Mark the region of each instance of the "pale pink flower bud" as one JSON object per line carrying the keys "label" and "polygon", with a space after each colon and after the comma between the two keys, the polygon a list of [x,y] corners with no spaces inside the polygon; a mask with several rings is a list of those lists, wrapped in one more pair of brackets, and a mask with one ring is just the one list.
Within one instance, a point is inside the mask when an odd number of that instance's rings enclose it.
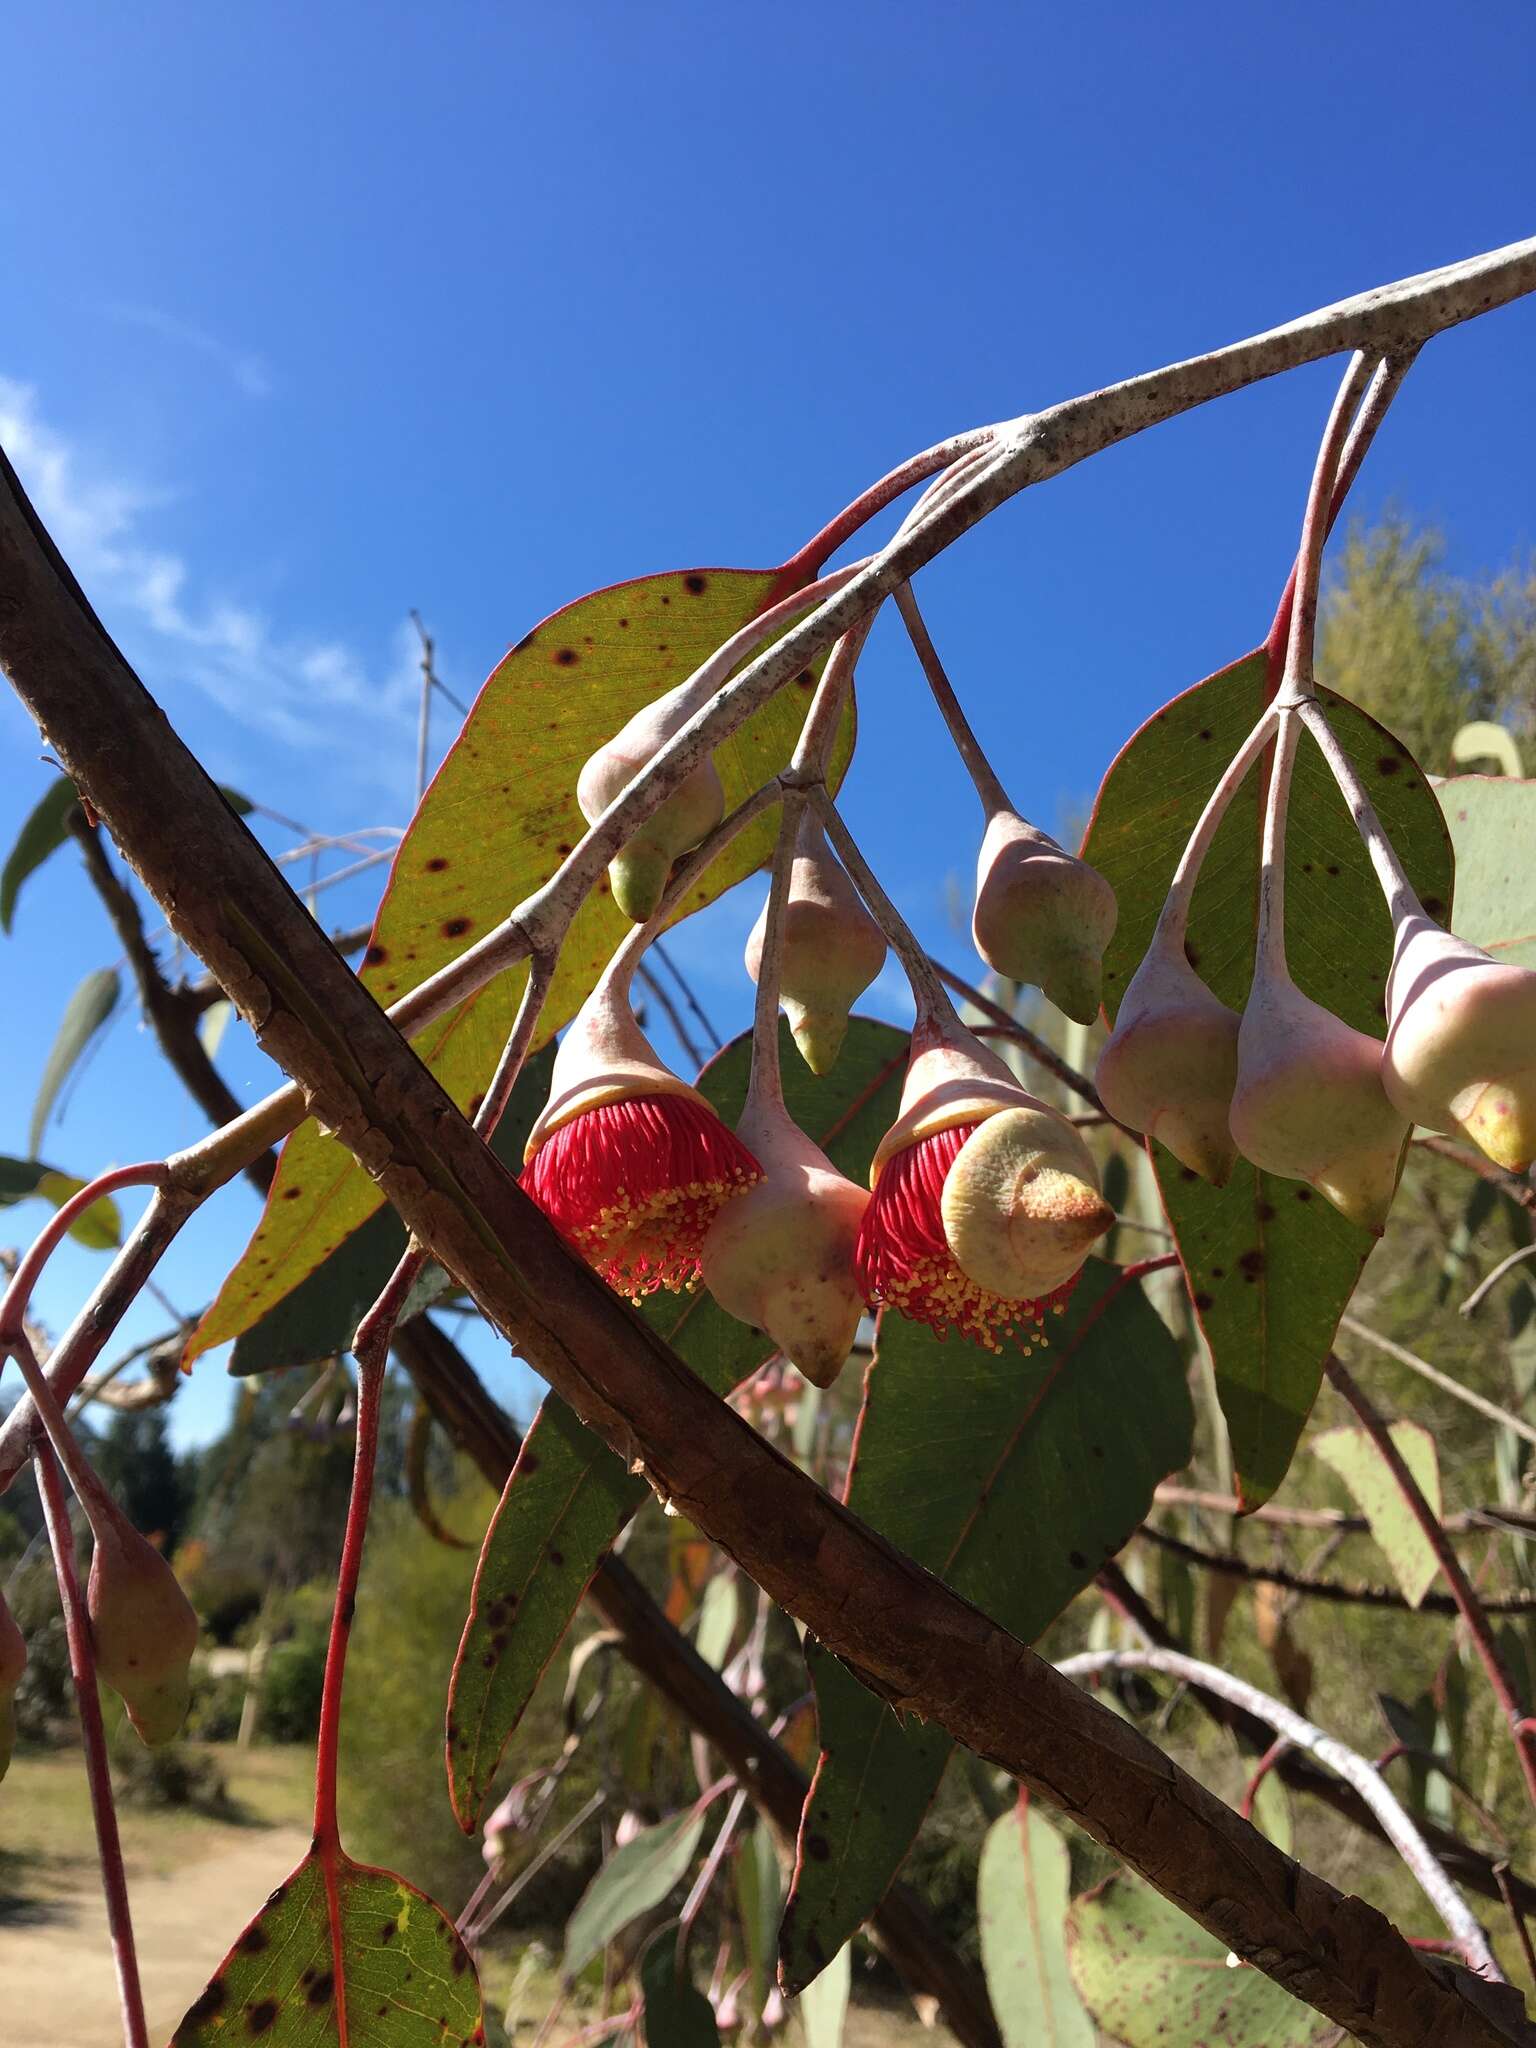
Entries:
{"label": "pale pink flower bud", "polygon": [[1114,932],[1118,912],[1112,887],[1098,872],[1011,810],[997,809],[989,818],[978,860],[972,936],[979,955],[996,972],[1015,982],[1036,986],[1066,1015],[1084,1024],[1094,1022],[1100,1005],[1103,954]]}

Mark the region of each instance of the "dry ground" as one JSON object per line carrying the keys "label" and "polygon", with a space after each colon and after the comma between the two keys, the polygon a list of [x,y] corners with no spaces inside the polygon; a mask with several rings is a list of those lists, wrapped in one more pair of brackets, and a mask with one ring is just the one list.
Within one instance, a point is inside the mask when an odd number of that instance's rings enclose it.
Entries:
{"label": "dry ground", "polygon": [[[241,1816],[235,1821],[189,1813],[123,1811],[122,1830],[151,2041],[163,2044],[215,1969],[243,1924],[308,1849],[312,1755],[303,1749],[260,1748],[244,1754],[223,1746],[216,1751]],[[116,1991],[95,1860],[88,1796],[77,1753],[17,1756],[0,1791],[0,2041],[8,2048],[121,2048]],[[952,2048],[945,2029],[923,2030],[908,2013],[856,2006],[849,2015],[844,2048]],[[522,2011],[541,2015],[555,1991],[555,1972],[540,1968],[528,1984]],[[488,1993],[495,1994],[515,1972],[515,1955],[489,1958]],[[799,2048],[800,2030],[794,2023],[778,2039],[788,2048]],[[578,2012],[554,2034],[556,2044],[582,2024]],[[515,2040],[527,2044],[536,2029],[532,2019],[518,2027]]]}

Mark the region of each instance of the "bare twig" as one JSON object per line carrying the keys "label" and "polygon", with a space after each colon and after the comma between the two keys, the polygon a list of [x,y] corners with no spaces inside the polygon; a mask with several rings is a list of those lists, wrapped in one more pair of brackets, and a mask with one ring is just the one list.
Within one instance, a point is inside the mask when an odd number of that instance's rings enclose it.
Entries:
{"label": "bare twig", "polygon": [[1536,1427],[1434,1367],[1421,1357],[1352,1316],[1345,1313],[1340,1325],[1347,1333],[1407,1367],[1448,1395],[1531,1443],[1536,1445]]}
{"label": "bare twig", "polygon": [[1536,1257],[1536,1242],[1515,1251],[1499,1262],[1462,1303],[1459,1312],[1466,1317],[1472,1316],[1485,1298],[1506,1275],[1523,1263]]}
{"label": "bare twig", "polygon": [[1325,1369],[1328,1379],[1356,1414],[1392,1475],[1395,1485],[1424,1535],[1449,1586],[1509,1728],[1529,1796],[1536,1807],[1536,1733],[1527,1718],[1489,1626],[1483,1606],[1384,1421],[1336,1355],[1330,1355]]}
{"label": "bare twig", "polygon": [[[1235,1553],[1213,1553],[1197,1547],[1147,1522],[1139,1532],[1159,1547],[1201,1569],[1212,1570],[1253,1583],[1270,1584],[1325,1602],[1359,1605],[1410,1612],[1455,1615],[1460,1611],[1457,1601],[1448,1594],[1426,1593],[1415,1607],[1397,1588],[1339,1581],[1294,1571],[1282,1566],[1257,1564]],[[1536,1592],[1482,1602],[1484,1612],[1496,1614],[1526,1614],[1536,1612]]]}
{"label": "bare twig", "polygon": [[1091,1652],[1063,1660],[1055,1668],[1066,1677],[1085,1678],[1113,1671],[1149,1671],[1197,1685],[1267,1722],[1293,1746],[1304,1748],[1350,1783],[1369,1806],[1448,1929],[1468,1966],[1492,1981],[1504,1981],[1484,1932],[1431,1851],[1421,1832],[1369,1762],[1274,1698],[1216,1666],[1172,1651],[1150,1649]]}

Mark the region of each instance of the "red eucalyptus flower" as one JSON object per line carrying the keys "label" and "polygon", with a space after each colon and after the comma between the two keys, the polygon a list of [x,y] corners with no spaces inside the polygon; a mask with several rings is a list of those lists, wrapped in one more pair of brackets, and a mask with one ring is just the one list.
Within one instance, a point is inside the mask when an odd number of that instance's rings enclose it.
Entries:
{"label": "red eucalyptus flower", "polygon": [[667,1070],[641,1031],[629,1006],[629,968],[606,973],[570,1027],[556,1055],[549,1099],[528,1141],[520,1184],[579,1253],[615,1290],[637,1301],[663,1287],[680,1292],[698,1283],[703,1239],[723,1204],[762,1178],[758,1162],[697,1091]]}
{"label": "red eucalyptus flower", "polygon": [[1028,1353],[1048,1311],[1065,1305],[1089,1247],[1114,1219],[1100,1195],[1093,1160],[1072,1125],[1022,1089],[1007,1068],[952,1020],[918,1025],[899,1118],[877,1150],[871,1176],[873,1191],[854,1252],[857,1275],[869,1305],[887,1304],[943,1336],[951,1330],[996,1352],[1010,1336]]}

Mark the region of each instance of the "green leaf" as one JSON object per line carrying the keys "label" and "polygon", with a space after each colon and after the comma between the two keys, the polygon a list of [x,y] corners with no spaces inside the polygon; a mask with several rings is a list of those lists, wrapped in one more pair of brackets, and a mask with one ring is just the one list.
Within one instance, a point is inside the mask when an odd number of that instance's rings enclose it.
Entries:
{"label": "green leaf", "polygon": [[[1407,1601],[1416,1608],[1439,1576],[1434,1550],[1407,1503],[1384,1457],[1365,1429],[1347,1425],[1322,1432],[1310,1439],[1310,1448],[1339,1476],[1369,1525],[1372,1536],[1382,1550]],[[1442,1511],[1441,1487],[1435,1438],[1427,1428],[1407,1420],[1391,1424],[1390,1437],[1438,1520]]]}
{"label": "green leaf", "polygon": [[[552,874],[586,828],[574,795],[579,768],[638,710],[684,680],[745,622],[792,589],[777,570],[714,570],[652,576],[589,595],[543,622],[513,648],[493,673],[429,788],[396,855],[360,978],[383,1004],[391,1004],[456,957]],[[379,1190],[344,1147],[309,1121],[287,1141],[264,1215],[192,1343],[190,1356],[237,1335],[271,1307],[380,1206]],[[455,1101],[463,1107],[486,1085],[509,1031],[527,975],[523,966],[504,974],[416,1038],[416,1049]],[[715,752],[728,811],[787,763],[808,707],[809,692],[791,684]],[[629,926],[613,904],[604,879],[573,922],[543,1017],[540,1043],[572,1017]],[[678,914],[689,915],[761,866],[771,853],[779,812],[770,808],[720,856]],[[836,775],[842,774],[853,747],[850,710],[835,753]]]}
{"label": "green leaf", "polygon": [[226,999],[216,1001],[210,1005],[201,1018],[197,1028],[198,1040],[210,1060],[215,1059],[235,1013],[233,1004]]}
{"label": "green leaf", "polygon": [[[1210,1347],[1244,1509],[1260,1506],[1281,1482],[1317,1393],[1328,1348],[1374,1239],[1305,1186],[1239,1164],[1225,1189],[1214,1190],[1154,1144],[1150,1151],[1195,1308]],[[1111,1020],[1152,934],[1172,874],[1204,803],[1266,702],[1267,663],[1261,650],[1173,700],[1136,733],[1111,766],[1097,800],[1083,852],[1116,888],[1120,919],[1105,961],[1105,1005]],[[1390,919],[1362,846],[1322,756],[1304,737],[1297,758],[1289,817],[1286,924],[1292,973],[1302,990],[1359,1030],[1383,1035],[1382,1000],[1391,947]],[[1240,1011],[1251,980],[1258,888],[1259,782],[1251,773],[1216,835],[1194,899],[1189,941],[1190,959],[1216,994]],[[1452,887],[1452,855],[1439,807],[1418,765],[1387,729],[1327,690],[1320,697],[1430,912],[1446,916]]]}
{"label": "green leaf", "polygon": [[[87,1185],[85,1181],[33,1160],[19,1160],[0,1154],[0,1207],[7,1207],[34,1196],[47,1201],[57,1210]],[[102,1196],[71,1224],[68,1234],[90,1249],[113,1250],[121,1243],[121,1217],[114,1199]]]}
{"label": "green leaf", "polygon": [[309,1854],[246,1928],[173,2036],[171,2048],[244,2048],[255,2038],[266,2048],[330,2048],[341,2040],[339,2006],[350,2042],[374,2048],[472,2048],[483,2039],[481,1998],[473,1962],[449,1920],[429,1898],[391,1873],[361,1865],[335,1851],[333,1876],[339,1912],[336,1937],[328,1917],[326,1875],[319,1852]]}
{"label": "green leaf", "polygon": [[1536,968],[1536,872],[1529,856],[1536,834],[1536,781],[1462,775],[1442,782],[1436,789],[1455,849],[1457,879],[1455,933],[1512,964]]}
{"label": "green leaf", "polygon": [[[348,1349],[360,1319],[375,1300],[406,1247],[407,1233],[392,1207],[376,1213],[237,1339],[229,1364],[231,1375],[240,1376],[323,1360]],[[491,1149],[514,1171],[520,1171],[524,1144],[548,1093],[554,1053],[548,1046],[528,1060],[491,1142]],[[402,1319],[427,1307],[457,1286],[435,1262],[430,1262],[422,1277],[435,1276],[430,1289],[419,1282],[402,1311]]]}
{"label": "green leaf", "polygon": [[695,1806],[645,1829],[614,1851],[590,1882],[568,1920],[562,1972],[566,1979],[572,1979],[635,1919],[663,1901],[684,1876],[697,1850],[705,1822],[705,1813]]}
{"label": "green leaf", "polygon": [[[1139,1287],[1102,1262],[1090,1260],[1048,1343],[1027,1356],[938,1339],[925,1328],[885,1311],[866,1385],[847,1503],[874,1528],[1025,1642],[1033,1641],[1132,1535],[1150,1507],[1155,1485],[1189,1459],[1194,1416],[1178,1347]],[[807,1644],[819,1715],[821,1761],[801,1823],[798,1864],[781,1934],[781,1976],[788,1993],[808,1983],[878,1905],[912,1843],[953,1745],[936,1724],[905,1723],[835,1659]]]}
{"label": "green leaf", "polygon": [[760,2015],[772,1983],[778,1925],[782,1906],[782,1884],[777,1850],[768,1824],[760,1818],[744,1836],[735,1866],[737,1905],[751,1981],[753,2009]]}
{"label": "green leaf", "polygon": [[1293,1852],[1293,1830],[1289,1795],[1284,1781],[1274,1769],[1269,1769],[1261,1780],[1253,1799],[1252,1816],[1254,1825],[1278,1848],[1289,1857]]}
{"label": "green leaf", "polygon": [[843,2038],[851,1985],[851,1952],[846,1944],[812,1984],[807,1986],[799,1998],[799,2007],[806,2048],[840,2048]]}
{"label": "green leaf", "polygon": [[116,969],[97,969],[86,976],[70,998],[44,1069],[32,1113],[28,1142],[29,1153],[37,1154],[55,1099],[84,1052],[115,1008],[120,990],[120,980]]}
{"label": "green leaf", "polygon": [[1249,1965],[1229,1966],[1226,1947],[1139,1880],[1121,1873],[1075,1903],[1069,1919],[1069,1954],[1076,1987],[1103,2031],[1128,2048],[1335,2048],[1341,2029]]}
{"label": "green leaf", "polygon": [[1094,2048],[1096,2033],[1071,1981],[1066,1954],[1066,1917],[1071,1902],[1070,1859],[1065,1842],[1034,1804],[1021,1794],[1017,1806],[993,1824],[984,1841],[978,1872],[978,1924],[987,1986],[1005,2048]]}
{"label": "green leaf", "polygon": [[22,885],[68,838],[67,820],[78,799],[74,783],[67,777],[56,777],[25,820],[0,875],[0,930],[10,934],[17,898]]}
{"label": "green leaf", "polygon": [[[486,1534],[449,1690],[446,1753],[451,1802],[466,1832],[475,1827],[502,1752],[602,1557],[646,1495],[647,1488],[557,1397],[542,1403]],[[788,1110],[849,1178],[866,1179],[875,1146],[897,1111],[908,1036],[888,1025],[855,1018],[833,1073],[819,1080],[806,1069],[781,1018],[781,1050]],[[727,1316],[707,1294],[679,1297],[660,1293],[642,1311],[707,1386],[724,1394],[771,1354],[771,1342]],[[725,1048],[698,1077],[700,1090],[728,1123],[740,1116],[750,1068],[750,1033]]]}
{"label": "green leaf", "polygon": [[220,793],[236,816],[243,818],[251,814],[255,808],[253,801],[239,791],[227,785],[219,785]]}
{"label": "green leaf", "polygon": [[675,1934],[666,1928],[650,1943],[641,1966],[644,2038],[648,2048],[719,2048],[719,2034],[714,2010],[708,1998],[677,1967]]}
{"label": "green leaf", "polygon": [[736,1580],[722,1571],[709,1580],[700,1603],[695,1638],[695,1646],[701,1658],[717,1671],[721,1669],[729,1652],[739,1617],[739,1595]]}

